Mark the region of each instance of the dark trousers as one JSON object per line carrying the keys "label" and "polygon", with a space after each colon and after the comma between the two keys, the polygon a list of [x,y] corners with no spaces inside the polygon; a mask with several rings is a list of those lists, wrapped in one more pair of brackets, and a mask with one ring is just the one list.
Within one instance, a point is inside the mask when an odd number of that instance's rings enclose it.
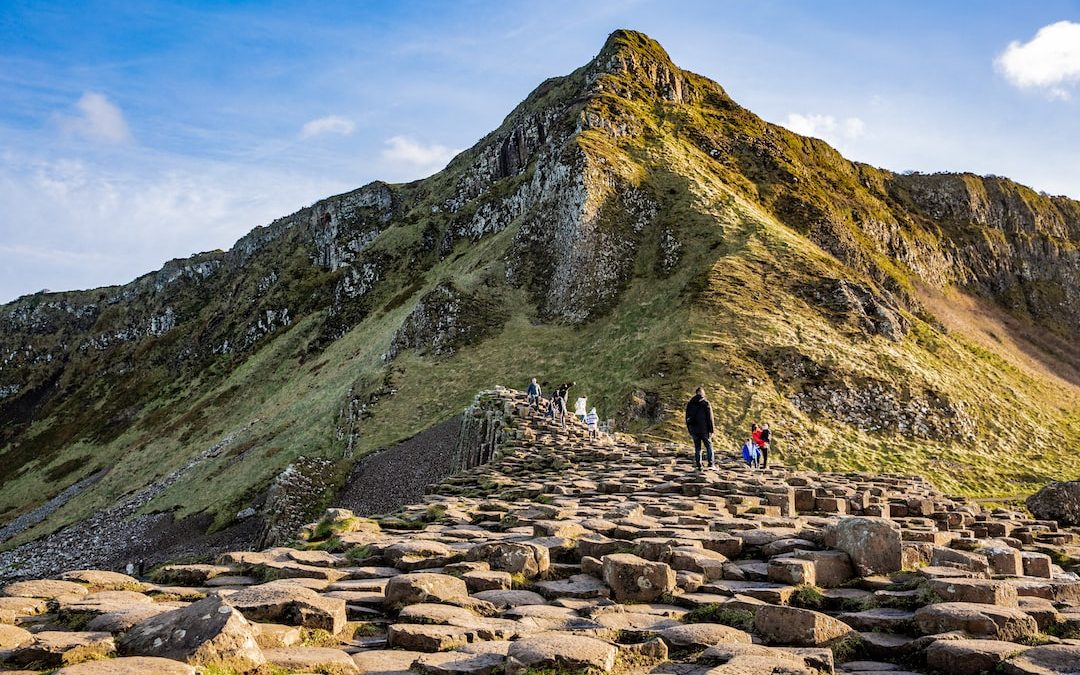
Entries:
{"label": "dark trousers", "polygon": [[767,468],[768,459],[769,445],[767,444],[759,448],[761,456],[761,468]]}
{"label": "dark trousers", "polygon": [[713,465],[714,461],[714,453],[710,436],[706,435],[692,434],[695,450],[695,454],[694,459],[696,468],[701,468],[701,449],[703,443],[706,449],[706,458],[709,465]]}

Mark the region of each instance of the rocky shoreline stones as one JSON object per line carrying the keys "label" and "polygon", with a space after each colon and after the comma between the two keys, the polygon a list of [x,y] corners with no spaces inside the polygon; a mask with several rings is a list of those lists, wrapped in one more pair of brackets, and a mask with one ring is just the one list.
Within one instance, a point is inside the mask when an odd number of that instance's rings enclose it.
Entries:
{"label": "rocky shoreline stones", "polygon": [[1057,523],[944,495],[916,476],[799,473],[780,467],[755,472],[734,461],[713,472],[694,472],[686,447],[645,445],[629,437],[607,436],[592,442],[575,420],[564,429],[530,415],[521,393],[500,388],[483,394],[503,407],[505,428],[487,461],[431,487],[427,498],[375,523],[338,509],[304,530],[307,539],[294,547],[232,552],[206,563],[169,565],[153,572],[154,584],[108,570],[73,570],[56,579],[9,582],[0,594],[0,668],[61,675],[333,673],[418,673],[428,675],[482,675],[542,673],[721,675],[751,673],[956,673],[1075,674],[1080,668],[1080,534]]}

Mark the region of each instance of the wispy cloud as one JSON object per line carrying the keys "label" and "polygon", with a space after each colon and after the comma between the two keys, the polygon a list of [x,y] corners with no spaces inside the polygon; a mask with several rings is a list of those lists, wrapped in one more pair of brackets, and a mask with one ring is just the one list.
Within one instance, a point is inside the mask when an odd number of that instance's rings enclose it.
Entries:
{"label": "wispy cloud", "polygon": [[382,151],[382,158],[390,167],[391,173],[403,172],[409,179],[429,175],[441,170],[460,150],[435,143],[426,145],[411,136],[392,136],[385,141]]}
{"label": "wispy cloud", "polygon": [[132,135],[122,111],[103,94],[89,91],[84,93],[75,106],[75,113],[64,115],[59,118],[60,128],[66,133],[94,141],[117,144],[132,141]]}
{"label": "wispy cloud", "polygon": [[861,118],[852,116],[840,119],[828,114],[809,114],[789,113],[782,125],[790,130],[801,135],[816,137],[834,143],[857,140],[865,134],[865,124]]}
{"label": "wispy cloud", "polygon": [[1061,21],[1040,28],[1032,39],[1025,43],[1013,40],[995,61],[995,65],[1010,83],[1022,89],[1041,88],[1053,99],[1067,99],[1071,96],[1067,87],[1080,82],[1080,23]]}
{"label": "wispy cloud", "polygon": [[315,119],[304,124],[300,134],[301,138],[305,139],[327,134],[332,134],[348,136],[354,132],[355,128],[355,124],[352,120],[336,115],[331,115]]}
{"label": "wispy cloud", "polygon": [[459,151],[437,143],[426,145],[410,137],[398,135],[386,140],[382,156],[385,160],[394,163],[408,164],[420,168],[442,169],[455,154]]}

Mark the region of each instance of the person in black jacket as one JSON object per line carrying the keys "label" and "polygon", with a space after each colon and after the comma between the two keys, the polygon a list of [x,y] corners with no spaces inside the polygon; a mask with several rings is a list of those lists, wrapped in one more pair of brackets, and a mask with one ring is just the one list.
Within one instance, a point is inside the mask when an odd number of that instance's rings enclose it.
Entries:
{"label": "person in black jacket", "polygon": [[713,447],[711,441],[711,436],[714,431],[714,422],[710,403],[705,397],[703,387],[698,387],[686,406],[685,415],[686,426],[694,442],[695,452],[695,468],[699,470],[702,468],[701,459],[701,447],[704,443],[706,450],[706,458],[710,468],[715,468]]}
{"label": "person in black jacket", "polygon": [[760,443],[759,445],[762,459],[761,468],[767,468],[769,451],[771,443],[771,431],[767,423],[762,425],[760,436]]}

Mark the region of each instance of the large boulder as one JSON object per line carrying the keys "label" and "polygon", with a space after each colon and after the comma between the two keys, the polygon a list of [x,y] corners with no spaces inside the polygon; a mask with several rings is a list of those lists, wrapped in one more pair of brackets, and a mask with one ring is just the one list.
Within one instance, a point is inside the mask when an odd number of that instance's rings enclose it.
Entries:
{"label": "large boulder", "polygon": [[1012,641],[1037,634],[1038,626],[1035,620],[1020,609],[983,604],[960,602],[947,602],[924,606],[916,611],[914,617],[919,630],[926,634],[935,634],[956,631],[961,631],[973,637]]}
{"label": "large boulder", "polygon": [[163,657],[198,665],[214,665],[231,667],[239,671],[252,669],[266,663],[251,626],[240,612],[223,602],[220,597],[212,595],[187,607],[155,616],[138,623],[120,638],[119,647],[122,654]]}
{"label": "large boulder", "polygon": [[860,577],[895,572],[902,568],[902,543],[900,527],[893,521],[881,517],[858,516],[842,518],[836,523],[827,527],[825,531],[825,542],[827,546],[847,553]]}
{"label": "large boulder", "polygon": [[527,542],[491,542],[472,547],[466,554],[466,559],[470,561],[482,561],[487,562],[492,570],[503,571],[513,574],[518,573],[530,578],[544,573],[550,568],[550,556],[549,551],[546,547]]}
{"label": "large boulder", "polygon": [[295,584],[272,583],[243,589],[227,596],[226,602],[237,609],[250,621],[282,623],[323,629],[335,634],[341,631],[347,621],[345,600],[323,596],[312,590]]}
{"label": "large boulder", "polygon": [[953,675],[979,675],[985,672],[995,672],[1001,662],[1026,650],[1027,647],[1010,642],[996,640],[974,639],[948,640],[935,640],[926,649],[926,658],[927,666],[936,671]]}
{"label": "large boulder", "polygon": [[620,602],[632,601],[641,602],[652,602],[661,598],[664,594],[669,593],[676,587],[676,575],[670,566],[665,563],[649,561],[632,554],[612,554],[602,557],[604,582],[609,586],[615,599]]}
{"label": "large boulder", "polygon": [[928,580],[928,588],[945,601],[952,602],[963,602],[989,604],[1016,608],[1018,600],[1017,591],[1015,587],[1003,581],[980,579],[948,578]]}
{"label": "large boulder", "polygon": [[420,603],[436,603],[458,601],[468,596],[468,587],[462,579],[446,574],[424,573],[411,573],[396,576],[390,579],[385,589],[385,605],[392,609],[399,609],[408,605]]}
{"label": "large boulder", "polygon": [[1054,482],[1047,485],[1026,500],[1027,507],[1036,518],[1057,521],[1060,525],[1070,527],[1080,525],[1080,479],[1064,482]]}
{"label": "large boulder", "polygon": [[754,621],[755,630],[767,643],[799,647],[816,647],[829,646],[846,638],[857,636],[856,631],[846,624],[827,615],[810,610],[778,605],[765,605],[756,610]]}
{"label": "large boulder", "polygon": [[660,631],[660,637],[672,650],[693,651],[700,651],[719,644],[731,644],[738,643],[749,644],[753,641],[748,633],[722,624],[700,623],[673,626]]}

